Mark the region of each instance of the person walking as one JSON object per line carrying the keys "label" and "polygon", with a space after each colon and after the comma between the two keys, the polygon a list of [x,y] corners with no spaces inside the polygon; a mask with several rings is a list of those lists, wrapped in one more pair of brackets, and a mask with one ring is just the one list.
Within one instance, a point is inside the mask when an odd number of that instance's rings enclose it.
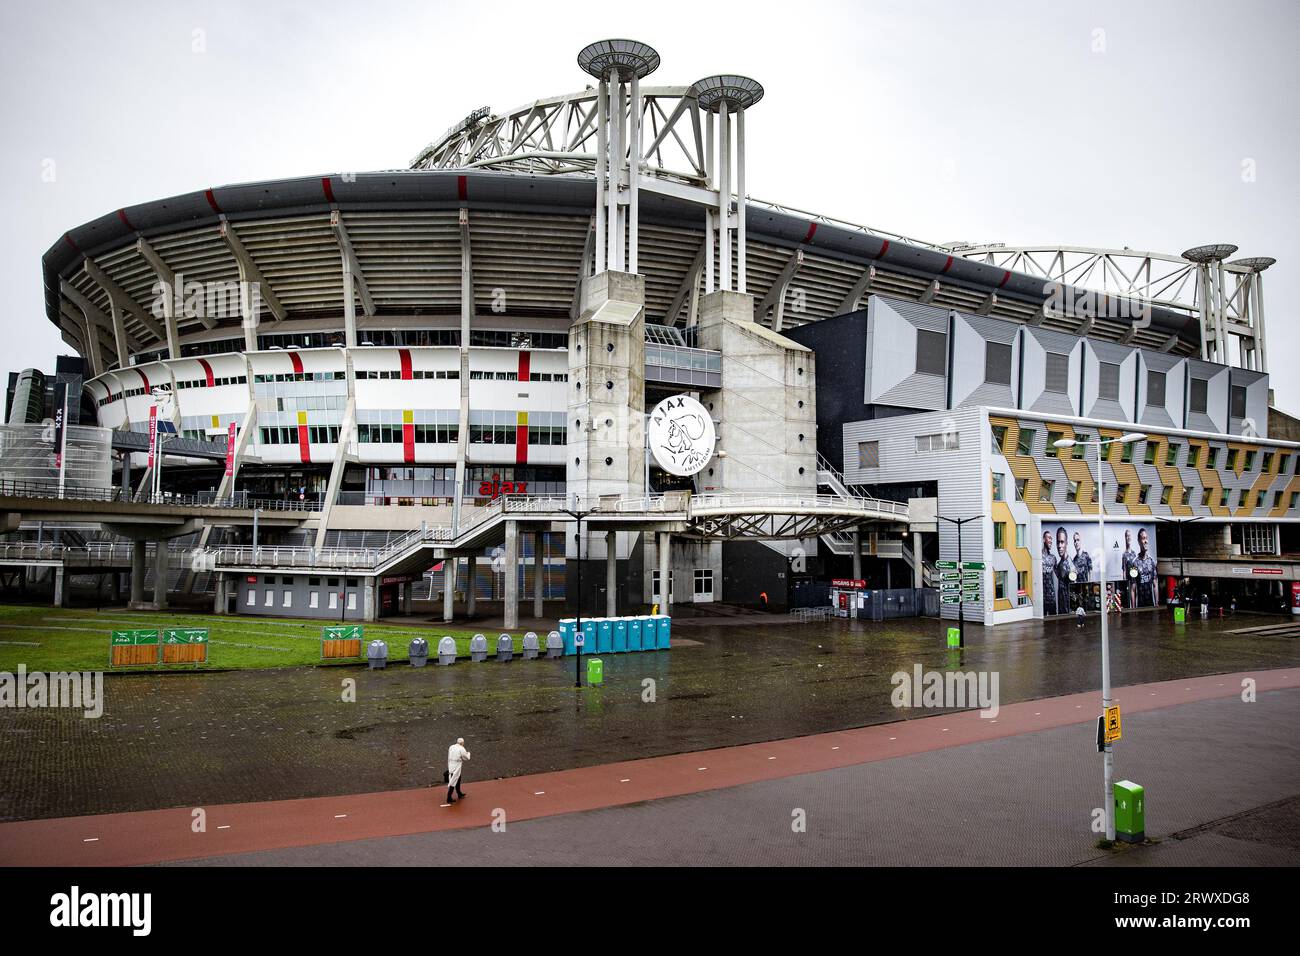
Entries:
{"label": "person walking", "polygon": [[448,753],[448,767],[445,777],[448,786],[447,799],[448,804],[454,803],[457,796],[463,799],[464,795],[461,786],[461,782],[463,771],[463,762],[471,759],[471,754],[464,746],[464,738],[458,738],[455,744],[450,747]]}

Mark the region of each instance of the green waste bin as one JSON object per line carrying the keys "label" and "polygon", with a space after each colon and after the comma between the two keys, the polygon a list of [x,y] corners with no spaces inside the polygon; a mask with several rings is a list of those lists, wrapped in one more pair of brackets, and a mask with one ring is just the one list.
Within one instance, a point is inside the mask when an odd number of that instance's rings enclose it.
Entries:
{"label": "green waste bin", "polygon": [[1114,794],[1116,829],[1117,838],[1121,841],[1132,843],[1140,843],[1144,841],[1144,787],[1131,781],[1125,780],[1114,783]]}
{"label": "green waste bin", "polygon": [[1180,606],[1174,609],[1174,622],[1177,624],[1185,624],[1186,616],[1185,608]]}
{"label": "green waste bin", "polygon": [[603,661],[599,658],[588,658],[587,669],[587,681],[589,685],[599,685],[603,683]]}
{"label": "green waste bin", "polygon": [[951,649],[960,648],[960,629],[956,627],[947,627],[947,647]]}

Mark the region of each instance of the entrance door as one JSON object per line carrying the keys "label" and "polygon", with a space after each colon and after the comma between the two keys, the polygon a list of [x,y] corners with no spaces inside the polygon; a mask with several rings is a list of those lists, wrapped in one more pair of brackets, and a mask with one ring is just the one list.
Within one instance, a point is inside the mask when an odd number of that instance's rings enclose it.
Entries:
{"label": "entrance door", "polygon": [[712,568],[695,568],[693,574],[693,602],[698,603],[710,603],[714,601],[714,576]]}

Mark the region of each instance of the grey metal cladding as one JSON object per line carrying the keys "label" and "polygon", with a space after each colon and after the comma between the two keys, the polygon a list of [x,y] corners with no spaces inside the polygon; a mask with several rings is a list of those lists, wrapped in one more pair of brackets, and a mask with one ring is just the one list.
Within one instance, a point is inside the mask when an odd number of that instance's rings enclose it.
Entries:
{"label": "grey metal cladding", "polygon": [[869,301],[868,316],[868,369],[865,404],[882,404],[924,410],[939,410],[947,406],[946,375],[928,374],[917,370],[919,331],[946,335],[948,324],[947,311],[873,295]]}

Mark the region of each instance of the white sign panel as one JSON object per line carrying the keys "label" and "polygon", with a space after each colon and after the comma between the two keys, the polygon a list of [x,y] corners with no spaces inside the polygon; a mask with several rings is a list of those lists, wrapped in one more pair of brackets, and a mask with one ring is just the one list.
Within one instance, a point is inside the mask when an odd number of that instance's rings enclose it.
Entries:
{"label": "white sign panel", "polygon": [[648,426],[648,443],[655,460],[664,471],[680,477],[689,477],[698,473],[707,465],[713,454],[716,442],[715,428],[709,412],[696,400],[684,394],[667,398],[658,404],[651,413]]}

